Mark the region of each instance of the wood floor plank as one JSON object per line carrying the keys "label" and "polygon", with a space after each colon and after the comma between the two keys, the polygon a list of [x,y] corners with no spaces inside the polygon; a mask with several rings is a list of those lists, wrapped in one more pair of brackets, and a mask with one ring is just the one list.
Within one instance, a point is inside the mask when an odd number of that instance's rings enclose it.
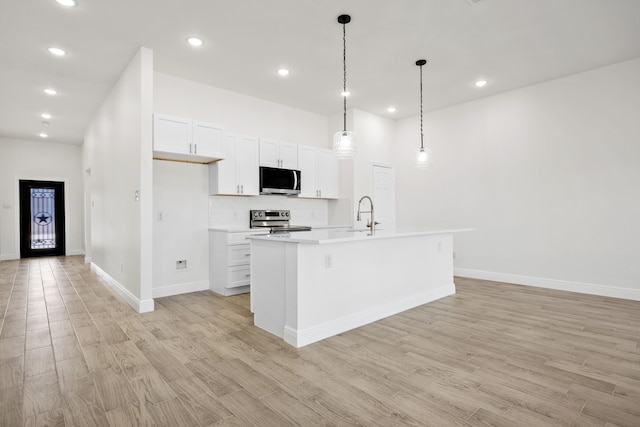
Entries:
{"label": "wood floor plank", "polygon": [[109,346],[104,341],[96,344],[85,346],[82,349],[86,363],[90,372],[94,372],[110,368],[119,369],[120,368],[113,355]]}
{"label": "wood floor plank", "polygon": [[203,426],[213,425],[233,415],[219,400],[211,388],[205,383],[195,376],[190,376],[184,378],[178,379],[170,383],[170,386],[184,405],[198,421]]}
{"label": "wood floor plank", "polygon": [[97,392],[103,404],[104,411],[108,411],[120,407],[139,400],[133,389],[122,372],[117,371],[112,368],[102,370],[91,373]]}
{"label": "wood floor plank", "polygon": [[24,373],[24,356],[17,356],[9,359],[0,359],[0,389],[7,389],[22,386]]}
{"label": "wood floor plank", "polygon": [[0,426],[18,426],[22,425],[23,415],[23,386],[16,386],[14,387],[0,388]]}
{"label": "wood floor plank", "polygon": [[62,399],[56,373],[53,371],[25,378],[24,386],[23,413],[25,417],[29,417],[61,408],[62,406]]}
{"label": "wood floor plank", "polygon": [[243,390],[239,390],[221,397],[223,403],[244,425],[255,426],[262,426],[266,427],[270,426],[277,427],[293,426],[296,425],[286,421],[280,417],[259,400]]}
{"label": "wood floor plank", "polygon": [[119,407],[107,412],[106,415],[110,426],[117,427],[152,427],[156,425],[153,421],[149,413],[146,408],[146,404],[139,402],[135,402],[130,404]]}
{"label": "wood floor plank", "polygon": [[105,412],[91,377],[83,377],[84,381],[78,381],[74,383],[74,387],[67,386],[63,396],[64,403],[63,410],[64,412],[65,426],[75,426],[79,427],[90,426],[110,426]]}
{"label": "wood floor plank", "polygon": [[56,368],[61,391],[65,393],[75,390],[79,390],[87,388],[86,383],[90,382],[92,388],[93,385],[87,365],[84,358],[75,358],[60,361],[56,363]]}
{"label": "wood floor plank", "polygon": [[24,427],[65,427],[65,423],[63,409],[61,408],[52,411],[25,418],[24,423]]}
{"label": "wood floor plank", "polygon": [[25,378],[49,372],[55,371],[55,362],[53,348],[50,346],[27,350],[24,353],[24,374]]}
{"label": "wood floor plank", "polygon": [[158,403],[158,404],[148,406],[148,411],[154,423],[159,426],[194,426],[198,424],[197,421],[191,413],[184,408],[179,399],[173,398]]}
{"label": "wood floor plank", "polygon": [[582,411],[584,414],[592,416],[602,420],[603,422],[610,421],[620,426],[638,427],[640,418],[640,405],[637,401],[625,398],[621,398],[576,384],[573,384],[569,390],[569,394],[578,396],[586,399],[586,403]]}
{"label": "wood floor plank", "polygon": [[127,377],[139,400],[154,404],[158,404],[169,399],[176,397],[172,390],[162,378],[158,372],[150,365],[143,365],[141,366],[133,366],[125,371]]}

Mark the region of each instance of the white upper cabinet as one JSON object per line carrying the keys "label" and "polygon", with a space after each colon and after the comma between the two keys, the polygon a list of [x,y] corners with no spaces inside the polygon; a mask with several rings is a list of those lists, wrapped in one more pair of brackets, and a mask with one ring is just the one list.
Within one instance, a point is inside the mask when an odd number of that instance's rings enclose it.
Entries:
{"label": "white upper cabinet", "polygon": [[290,143],[261,138],[260,141],[260,166],[289,169],[298,169],[298,145]]}
{"label": "white upper cabinet", "polygon": [[154,158],[199,163],[208,163],[222,159],[224,155],[222,147],[223,143],[223,130],[221,126],[209,123],[194,121],[189,119],[155,113],[153,123],[153,144]]}
{"label": "white upper cabinet", "polygon": [[302,145],[298,147],[298,165],[301,172],[301,189],[299,197],[303,197],[314,198],[318,197],[317,174],[317,148]]}
{"label": "white upper cabinet", "polygon": [[193,121],[193,154],[203,157],[216,159],[220,159],[224,158],[223,145],[224,132],[221,126],[209,123],[197,121]]}
{"label": "white upper cabinet", "polygon": [[209,168],[210,188],[210,194],[225,195],[258,195],[259,191],[259,174],[258,151],[258,142],[257,138],[235,135],[225,134],[223,140],[223,148],[225,159],[215,163],[210,164]]}
{"label": "white upper cabinet", "polygon": [[301,192],[298,197],[334,199],[339,197],[338,172],[338,161],[331,150],[322,149],[306,146],[298,146],[298,163],[301,174]]}
{"label": "white upper cabinet", "polygon": [[339,197],[339,162],[332,150],[318,149],[317,152],[317,184],[319,191],[319,197],[323,198],[336,199]]}

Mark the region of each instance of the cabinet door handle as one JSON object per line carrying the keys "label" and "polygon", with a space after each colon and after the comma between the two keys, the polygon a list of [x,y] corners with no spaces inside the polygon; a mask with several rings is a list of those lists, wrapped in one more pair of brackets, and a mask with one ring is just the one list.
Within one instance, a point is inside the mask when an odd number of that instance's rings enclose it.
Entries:
{"label": "cabinet door handle", "polygon": [[250,256],[250,252],[249,254],[245,254],[246,257],[249,257]]}
{"label": "cabinet door handle", "polygon": [[192,152],[192,145],[193,144],[189,143],[189,154],[193,153]]}
{"label": "cabinet door handle", "polygon": [[241,194],[244,194],[244,188],[242,183],[241,188]]}
{"label": "cabinet door handle", "polygon": [[194,154],[197,154],[197,144],[194,144]]}
{"label": "cabinet door handle", "polygon": [[249,274],[245,274],[245,277],[249,277],[252,275]]}
{"label": "cabinet door handle", "polygon": [[240,194],[240,187],[241,186],[237,185],[236,193],[239,194]]}
{"label": "cabinet door handle", "polygon": [[322,197],[321,189],[320,188],[319,193],[320,197]]}

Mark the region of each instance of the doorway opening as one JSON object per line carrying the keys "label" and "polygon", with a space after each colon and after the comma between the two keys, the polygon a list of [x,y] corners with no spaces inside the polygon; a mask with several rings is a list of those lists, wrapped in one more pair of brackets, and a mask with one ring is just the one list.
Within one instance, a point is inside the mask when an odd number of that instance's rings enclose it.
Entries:
{"label": "doorway opening", "polygon": [[21,258],[45,256],[65,256],[65,222],[64,199],[64,182],[20,180],[19,185],[20,217],[20,254]]}

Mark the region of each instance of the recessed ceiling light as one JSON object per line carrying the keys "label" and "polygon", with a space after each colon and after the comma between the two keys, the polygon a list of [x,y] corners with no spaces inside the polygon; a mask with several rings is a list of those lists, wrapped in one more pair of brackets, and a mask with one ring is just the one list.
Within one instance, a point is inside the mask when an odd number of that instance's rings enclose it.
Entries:
{"label": "recessed ceiling light", "polygon": [[43,90],[45,93],[52,96],[57,95],[58,92],[54,89],[50,88],[47,88]]}
{"label": "recessed ceiling light", "polygon": [[389,113],[393,113],[396,112],[396,107],[391,106],[387,108],[387,110]]}
{"label": "recessed ceiling light", "polygon": [[343,91],[342,93],[341,91],[341,96],[346,97],[350,96],[351,93],[348,91]]}
{"label": "recessed ceiling light", "polygon": [[73,0],[56,0],[57,3],[63,6],[69,7],[73,7],[77,5],[77,1]]}
{"label": "recessed ceiling light", "polygon": [[51,119],[51,114],[47,113],[42,113],[41,116],[44,119]]}
{"label": "recessed ceiling light", "polygon": [[191,37],[187,38],[187,41],[191,46],[198,47],[202,46],[204,43],[205,42],[201,39],[196,37]]}
{"label": "recessed ceiling light", "polygon": [[290,74],[290,70],[285,68],[281,68],[277,70],[277,73],[281,76],[288,76]]}
{"label": "recessed ceiling light", "polygon": [[47,138],[48,136],[49,135],[43,132],[42,132],[38,135],[42,138]]}
{"label": "recessed ceiling light", "polygon": [[489,83],[488,82],[487,80],[479,80],[475,82],[475,86],[480,88],[485,86]]}
{"label": "recessed ceiling light", "polygon": [[64,50],[60,48],[54,47],[49,47],[48,50],[50,53],[56,56],[63,56],[67,54],[68,53]]}

